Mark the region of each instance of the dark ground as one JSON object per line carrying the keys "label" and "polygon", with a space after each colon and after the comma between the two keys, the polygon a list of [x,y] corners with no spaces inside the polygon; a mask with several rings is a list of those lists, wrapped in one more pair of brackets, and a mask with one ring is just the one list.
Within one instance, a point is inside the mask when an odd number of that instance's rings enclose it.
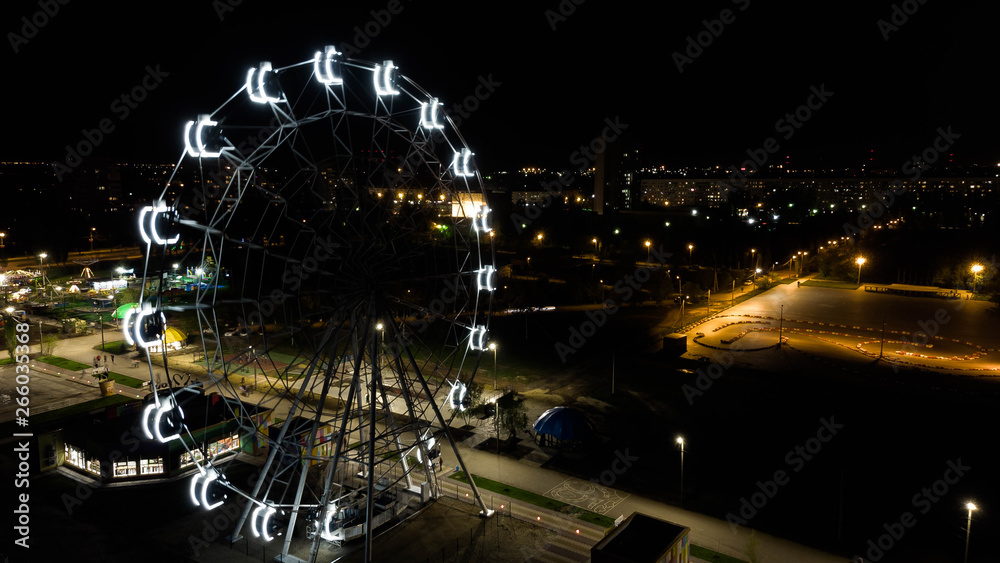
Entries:
{"label": "dark ground", "polygon": [[[866,553],[869,539],[875,541],[907,511],[916,519],[881,560],[920,563],[961,561],[965,535],[965,500],[974,499],[981,508],[974,515],[969,562],[994,561],[1000,553],[1000,520],[995,516],[1000,497],[995,481],[1000,465],[993,435],[1000,398],[1000,386],[994,378],[973,378],[832,362],[792,349],[764,352],[773,363],[788,366],[779,373],[732,366],[690,405],[680,388],[694,382],[702,362],[674,360],[637,351],[628,345],[645,341],[645,328],[666,310],[648,308],[619,312],[564,367],[554,355],[551,335],[562,335],[586,318],[582,313],[529,319],[530,340],[525,341],[523,319],[498,319],[494,327],[505,346],[500,365],[530,364],[535,375],[520,377],[514,384],[521,391],[541,388],[587,410],[598,424],[604,442],[584,457],[556,457],[548,465],[588,479],[607,469],[617,449],[638,458],[616,481],[614,487],[668,502],[677,503],[680,461],[673,437],[686,436],[684,507],[720,517],[740,509],[741,499],[758,491],[757,482],[771,480],[779,469],[788,472],[789,480],[749,520],[748,526],[847,556]],[[72,493],[77,484],[55,474],[31,480],[32,553],[29,559],[11,557],[11,561],[46,561],[69,557],[82,561],[188,561],[195,554],[191,538],[203,538],[212,525],[186,501],[185,481],[165,486],[98,490],[68,515],[60,496]],[[844,427],[808,461],[789,463],[788,453],[817,435],[823,417]],[[971,469],[935,501],[914,503],[914,496],[944,477],[949,462],[959,460]],[[206,548],[212,560],[246,561],[246,543],[229,548],[218,538]],[[13,443],[0,446],[3,475],[13,475]],[[616,347],[616,394],[610,392],[610,352]],[[11,482],[5,479],[3,498],[14,500]],[[249,553],[253,560],[272,559],[273,552]],[[473,528],[482,523],[463,516]],[[490,552],[485,540],[480,553]]]}
{"label": "dark ground", "polygon": [[[541,386],[586,410],[598,424],[604,442],[587,456],[556,457],[547,466],[585,478],[596,477],[611,464],[617,449],[640,459],[616,479],[614,487],[673,503],[679,502],[680,458],[674,439],[679,433],[686,437],[684,507],[722,518],[741,509],[741,499],[759,491],[757,483],[775,479],[775,471],[784,470],[790,478],[749,520],[748,526],[844,555],[861,555],[907,511],[916,519],[880,560],[918,563],[961,561],[964,548],[967,500],[975,500],[981,509],[974,513],[969,561],[992,561],[1000,557],[1000,519],[992,515],[1000,505],[1000,489],[994,484],[1000,461],[992,434],[1000,401],[1000,381],[990,376],[976,378],[902,369],[898,372],[863,362],[840,363],[791,348],[753,353],[769,355],[768,363],[784,366],[779,373],[732,366],[690,405],[682,391],[708,363],[671,359],[639,352],[628,342],[642,343],[646,327],[655,317],[655,309],[622,310],[558,373],[552,360],[551,342],[524,342],[538,356],[549,355],[551,366],[540,380],[519,384],[517,389]],[[792,451],[816,436],[824,418],[844,426],[808,460]],[[950,460],[972,468],[939,497],[913,498],[944,477]],[[536,317],[537,334],[562,333],[585,320],[582,314]],[[610,394],[610,349],[615,348],[616,393]],[[614,406],[604,413],[586,396]],[[938,299],[914,305],[921,310],[940,304]],[[523,342],[523,326],[507,338]],[[963,329],[957,321],[950,328]]]}

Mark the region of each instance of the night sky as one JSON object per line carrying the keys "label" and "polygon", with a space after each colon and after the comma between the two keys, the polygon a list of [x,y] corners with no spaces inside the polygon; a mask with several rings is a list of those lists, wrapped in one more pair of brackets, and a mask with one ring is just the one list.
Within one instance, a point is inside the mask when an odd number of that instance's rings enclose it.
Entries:
{"label": "night sky", "polygon": [[[651,12],[648,3],[554,0],[518,3],[424,2],[264,2],[248,0],[181,2],[68,2],[32,35],[22,34],[23,20],[43,10],[37,0],[4,3],[5,54],[8,133],[0,155],[5,160],[64,159],[66,144],[78,141],[103,118],[112,118],[116,127],[95,151],[95,156],[149,162],[176,162],[182,150],[182,124],[197,114],[212,111],[241,86],[247,69],[265,59],[281,66],[309,59],[326,44],[358,44],[354,58],[377,61],[391,58],[403,72],[450,106],[473,92],[482,76],[501,84],[461,127],[483,170],[534,165],[568,170],[572,152],[601,133],[606,117],[628,124],[628,142],[642,147],[650,165],[736,165],[770,136],[778,140],[781,163],[789,155],[792,167],[858,167],[874,154],[873,166],[898,170],[903,162],[932,143],[940,126],[962,135],[952,149],[957,164],[1000,162],[995,91],[996,27],[1000,6],[987,0],[943,1],[865,2],[862,8],[838,3],[769,2],[742,0],[664,4]],[[834,93],[788,140],[775,130],[778,120],[807,101],[813,86]],[[125,112],[113,103],[158,65],[167,75],[143,102]],[[685,54],[689,40],[708,39],[704,20],[721,32],[679,71],[674,52]],[[373,21],[372,9],[392,18],[386,25],[371,23],[377,35],[360,37],[355,29]],[[894,11],[899,29],[879,25],[879,19],[891,24]]]}

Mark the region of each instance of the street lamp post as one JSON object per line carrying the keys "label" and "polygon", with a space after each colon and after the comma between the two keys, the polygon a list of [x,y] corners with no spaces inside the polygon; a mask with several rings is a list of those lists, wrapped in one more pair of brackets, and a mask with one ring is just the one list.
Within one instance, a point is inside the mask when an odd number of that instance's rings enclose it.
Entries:
{"label": "street lamp post", "polygon": [[972,294],[975,295],[976,286],[976,282],[979,275],[983,269],[983,266],[979,264],[974,264],[971,269],[973,276],[973,285]]}
{"label": "street lamp post", "polygon": [[497,362],[498,348],[495,342],[490,342],[488,348],[494,352],[494,390],[498,389],[497,374]]}
{"label": "street lamp post", "polygon": [[689,252],[689,262],[693,261],[692,260],[693,250],[693,244],[689,244],[688,246]]}
{"label": "street lamp post", "polygon": [[647,250],[647,258],[646,263],[648,264],[649,263],[650,255],[650,251],[651,241],[647,240],[644,243]]}
{"label": "street lamp post", "polygon": [[684,461],[685,441],[682,436],[677,436],[676,442],[680,447],[680,460],[681,464],[680,481],[680,503],[683,504],[684,484]]}
{"label": "street lamp post", "polygon": [[595,260],[598,259],[599,252],[598,247],[599,242],[597,238],[595,238],[597,237],[593,238],[591,242],[594,244],[595,250]]}
{"label": "street lamp post", "polygon": [[683,327],[684,312],[685,296],[682,291],[682,281],[679,275],[677,277],[678,281],[679,295],[681,307],[680,308],[680,322]]}
{"label": "street lamp post", "polygon": [[855,260],[858,265],[858,279],[857,284],[860,285],[861,267],[866,263],[866,259],[863,257],[859,257]]}
{"label": "street lamp post", "polygon": [[90,233],[89,241],[90,243],[90,251],[93,252],[94,250],[93,243],[94,245],[94,233],[96,229],[95,227],[92,227]]}
{"label": "street lamp post", "polygon": [[778,348],[780,348],[782,344],[782,338],[783,316],[783,304],[781,304],[779,312],[779,331]]}
{"label": "street lamp post", "polygon": [[105,348],[104,330],[103,323],[103,313],[99,313],[99,323],[101,328],[102,348],[101,346],[102,352],[106,351]]}
{"label": "street lamp post", "polygon": [[250,345],[248,349],[249,351],[249,360],[253,366],[254,374],[254,390],[258,389],[257,388],[257,377],[255,357],[253,351],[252,345]]}
{"label": "street lamp post", "polygon": [[974,503],[968,502],[965,507],[968,511],[967,530],[965,546],[964,562],[967,563],[968,559],[969,543],[971,531],[971,522],[972,512],[978,508]]}
{"label": "street lamp post", "polygon": [[46,286],[46,278],[44,265],[44,261],[47,257],[47,253],[42,253],[38,255],[39,259],[39,262],[42,275],[42,279],[43,293]]}

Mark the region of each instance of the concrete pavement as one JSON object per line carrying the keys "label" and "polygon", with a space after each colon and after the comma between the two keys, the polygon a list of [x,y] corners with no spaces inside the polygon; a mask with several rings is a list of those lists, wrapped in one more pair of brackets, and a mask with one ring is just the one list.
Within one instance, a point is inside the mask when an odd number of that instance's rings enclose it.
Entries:
{"label": "concrete pavement", "polygon": [[[689,527],[691,531],[690,538],[694,544],[736,557],[743,557],[750,531],[744,528],[732,529],[726,521],[683,509],[635,495],[604,487],[609,492],[625,498],[604,514],[612,518],[638,511]],[[479,450],[460,444],[459,451],[467,465],[474,474],[532,492],[544,495],[566,483],[580,480],[561,473]],[[763,556],[762,560],[777,561],[792,561],[804,563],[846,563],[848,558],[827,553],[767,534],[758,533],[759,551]],[[442,448],[446,466],[456,466],[455,456],[450,450]],[[490,492],[483,492],[488,500]]]}

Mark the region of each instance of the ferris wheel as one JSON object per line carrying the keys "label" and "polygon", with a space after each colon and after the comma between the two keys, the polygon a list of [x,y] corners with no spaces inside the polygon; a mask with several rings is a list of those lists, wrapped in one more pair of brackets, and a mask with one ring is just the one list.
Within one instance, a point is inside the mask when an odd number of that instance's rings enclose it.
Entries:
{"label": "ferris wheel", "polygon": [[[190,483],[191,502],[210,511],[229,501],[244,504],[231,538],[250,532],[255,541],[270,542],[282,535],[281,557],[308,552],[311,562],[323,551],[363,537],[367,555],[382,524],[405,516],[439,495],[438,468],[442,447],[450,445],[465,470],[447,424],[466,404],[465,397],[486,346],[495,279],[492,218],[471,151],[438,100],[401,73],[392,61],[373,63],[346,58],[328,46],[306,61],[278,68],[265,61],[247,71],[245,82],[216,110],[193,117],[183,128],[184,152],[159,198],[139,213],[139,229],[148,247],[143,287],[151,287],[126,325],[126,335],[150,355],[160,352],[168,318],[196,319],[207,380],[189,388],[155,388],[142,418],[149,439],[180,441],[197,470]],[[239,449],[267,453],[255,484],[241,488],[226,477],[227,460],[191,435],[197,423],[184,419],[185,402],[209,399],[210,392],[219,392],[238,428]],[[178,251],[190,270],[185,297],[171,304],[165,297]],[[491,515],[474,484],[475,497],[484,515]],[[310,541],[293,546],[293,535]]]}

